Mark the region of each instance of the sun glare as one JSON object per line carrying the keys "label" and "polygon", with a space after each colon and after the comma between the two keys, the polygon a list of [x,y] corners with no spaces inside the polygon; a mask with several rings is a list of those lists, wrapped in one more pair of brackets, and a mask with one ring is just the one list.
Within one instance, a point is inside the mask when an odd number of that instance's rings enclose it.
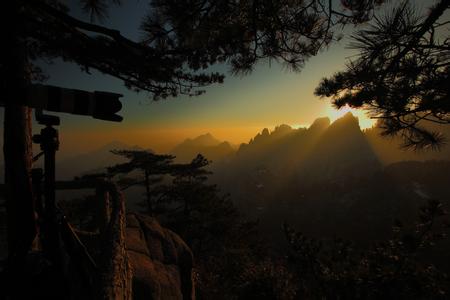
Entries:
{"label": "sun glare", "polygon": [[333,122],[338,119],[342,117],[349,112],[359,119],[359,124],[361,128],[361,129],[365,129],[370,128],[375,124],[375,120],[366,115],[366,112],[362,109],[358,109],[352,108],[348,106],[345,106],[340,109],[339,110],[333,107],[329,106],[327,109],[326,115],[329,117],[331,122]]}
{"label": "sun glare", "polygon": [[311,125],[305,124],[290,124],[290,125],[293,129],[306,128],[307,128]]}

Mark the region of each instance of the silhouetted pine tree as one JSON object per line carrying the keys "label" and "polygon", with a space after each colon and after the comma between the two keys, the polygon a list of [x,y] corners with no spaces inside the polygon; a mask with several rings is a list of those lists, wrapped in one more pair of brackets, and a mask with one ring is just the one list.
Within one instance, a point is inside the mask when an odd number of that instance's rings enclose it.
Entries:
{"label": "silhouetted pine tree", "polygon": [[177,202],[182,203],[182,211],[185,216],[189,216],[191,212],[199,204],[199,199],[203,198],[204,199],[216,193],[216,187],[206,183],[208,175],[212,173],[204,168],[210,163],[205,157],[199,154],[188,164],[178,164],[174,165],[171,174],[173,177],[173,184],[169,192],[172,200]]}
{"label": "silhouetted pine tree", "polygon": [[129,160],[128,162],[115,165],[107,168],[109,176],[114,176],[122,174],[128,174],[136,170],[140,171],[142,176],[140,177],[130,177],[120,178],[119,184],[123,185],[122,189],[125,189],[134,185],[144,185],[146,192],[145,194],[146,198],[147,211],[151,216],[154,212],[154,204],[151,197],[158,193],[156,188],[152,188],[154,185],[162,182],[162,176],[168,174],[172,167],[172,162],[175,157],[170,155],[161,155],[155,154],[149,151],[141,150],[112,150],[111,152],[117,155],[123,156]]}
{"label": "silhouetted pine tree", "polygon": [[322,80],[315,92],[319,96],[331,97],[334,105],[339,108],[346,105],[369,109],[374,117],[379,119],[386,135],[401,135],[404,141],[403,147],[418,149],[426,147],[439,147],[444,139],[439,132],[430,131],[422,126],[427,122],[442,124],[450,124],[450,91],[449,87],[450,77],[450,22],[445,18],[450,8],[450,0],[440,0],[428,10],[426,15],[420,16],[415,12],[408,1],[402,1],[391,13],[378,17],[368,27],[363,29],[353,36],[353,48],[359,50],[359,57],[348,64],[346,70],[337,73],[327,79]]}

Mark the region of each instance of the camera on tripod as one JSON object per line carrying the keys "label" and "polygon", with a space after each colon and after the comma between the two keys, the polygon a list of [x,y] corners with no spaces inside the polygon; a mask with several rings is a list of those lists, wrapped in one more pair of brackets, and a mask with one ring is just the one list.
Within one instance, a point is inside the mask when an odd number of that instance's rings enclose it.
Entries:
{"label": "camera on tripod", "polygon": [[[100,91],[91,92],[74,89],[70,89],[47,85],[33,84],[24,90],[18,93],[18,97],[16,101],[21,104],[39,110],[43,110],[55,112],[61,112],[73,114],[90,116],[94,118],[108,121],[121,122],[123,118],[117,114],[123,106],[119,100],[123,95],[115,93]],[[57,121],[54,117],[41,114],[41,118],[37,120],[40,124],[47,125],[59,125],[59,120]],[[5,104],[0,102],[0,107]]]}

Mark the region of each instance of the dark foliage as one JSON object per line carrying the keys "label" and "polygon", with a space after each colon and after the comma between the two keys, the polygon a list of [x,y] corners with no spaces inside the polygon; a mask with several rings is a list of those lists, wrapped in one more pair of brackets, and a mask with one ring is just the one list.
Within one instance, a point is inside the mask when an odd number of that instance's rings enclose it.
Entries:
{"label": "dark foliage", "polygon": [[[413,225],[404,225],[396,221],[391,238],[383,239],[367,247],[340,238],[324,239],[310,238],[293,230],[288,225],[284,226],[289,248],[273,251],[262,241],[257,231],[257,223],[245,221],[227,196],[221,196],[218,187],[207,182],[211,172],[207,170],[210,161],[198,154],[190,163],[184,164],[169,163],[165,168],[164,188],[160,189],[161,197],[153,213],[163,224],[176,232],[188,243],[195,255],[195,276],[197,299],[278,299],[391,298],[447,298],[449,279],[438,263],[441,256],[433,259],[434,246],[446,237],[448,227],[445,210],[439,201],[430,200],[420,209],[418,222]],[[379,201],[371,205],[379,207],[385,214],[389,209],[383,201]],[[363,212],[365,219],[370,217],[369,212]],[[86,208],[78,207],[79,212]],[[317,191],[319,186],[312,188]]]}
{"label": "dark foliage", "polygon": [[296,274],[298,290],[298,296],[310,298],[333,298],[406,299],[432,299],[448,297],[449,277],[428,261],[424,255],[429,248],[445,237],[448,227],[443,219],[446,214],[441,203],[435,200],[430,200],[420,210],[419,219],[413,231],[405,228],[398,221],[394,227],[394,235],[392,239],[375,244],[367,250],[359,252],[349,242],[339,239],[325,242],[307,237],[292,230],[289,226],[285,225],[285,230],[291,249],[290,257]]}
{"label": "dark foliage", "polygon": [[[149,91],[157,99],[183,94],[198,95],[204,92],[201,88],[207,85],[223,81],[224,75],[209,70],[210,66],[219,63],[229,64],[234,73],[247,73],[260,59],[275,59],[283,62],[294,70],[298,70],[307,59],[338,38],[334,32],[340,25],[361,23],[371,19],[374,7],[385,1],[379,0],[351,1],[343,0],[340,6],[324,0],[298,1],[277,0],[273,1],[151,1],[149,12],[142,22],[143,39],[134,41],[124,36],[117,30],[100,25],[94,21],[106,19],[108,7],[113,4],[120,5],[120,1],[97,0],[80,2],[82,9],[91,16],[91,22],[85,22],[71,16],[69,8],[59,1],[34,0],[30,1],[20,1],[23,6],[20,18],[24,25],[21,34],[25,39],[30,59],[42,58],[50,60],[59,57],[79,65],[87,72],[92,68],[120,79],[131,89]],[[30,70],[39,71],[33,66]]]}

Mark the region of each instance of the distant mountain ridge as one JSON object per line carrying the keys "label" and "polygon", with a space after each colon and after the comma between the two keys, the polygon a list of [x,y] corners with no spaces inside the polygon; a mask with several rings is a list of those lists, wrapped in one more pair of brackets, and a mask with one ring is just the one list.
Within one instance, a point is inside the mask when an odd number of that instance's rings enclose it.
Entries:
{"label": "distant mountain ridge", "polygon": [[252,168],[263,165],[284,170],[306,164],[313,168],[319,164],[323,165],[327,161],[333,160],[341,165],[347,165],[352,168],[356,163],[360,165],[368,164],[369,169],[377,169],[381,166],[386,166],[393,163],[410,160],[424,161],[431,160],[450,160],[450,126],[430,124],[426,127],[439,132],[448,140],[439,151],[424,150],[416,151],[401,149],[402,141],[400,137],[387,138],[380,135],[381,129],[377,127],[362,130],[359,125],[359,120],[349,112],[342,117],[331,123],[329,118],[325,117],[316,119],[308,128],[300,128],[296,129],[284,124],[276,127],[271,131],[265,128],[247,143],[241,144],[235,158],[236,163]]}
{"label": "distant mountain ridge", "polygon": [[367,172],[372,172],[380,169],[381,165],[359,126],[358,119],[349,113],[331,124],[329,118],[319,118],[308,128],[294,129],[287,125],[277,126],[271,133],[267,128],[257,135],[246,144],[242,144],[232,161],[216,172],[228,173],[231,178],[250,176],[256,170],[266,170],[276,176],[287,176],[301,180],[338,180],[345,178],[364,176]]}
{"label": "distant mountain ridge", "polygon": [[[382,166],[404,161],[450,160],[450,148],[447,143],[440,152],[432,151],[413,152],[399,149],[401,138],[385,138],[380,136],[380,129],[376,127],[371,129],[361,130],[358,123],[358,119],[350,113],[332,123],[327,117],[317,119],[307,128],[301,128],[295,129],[285,124],[280,125],[271,130],[265,128],[248,142],[240,145],[237,150],[228,142],[219,140],[209,133],[184,140],[169,152],[177,157],[177,162],[188,162],[200,153],[213,162],[214,172],[233,173],[265,168],[278,172],[294,172],[299,176],[322,177],[326,178],[336,177],[338,173],[345,173],[344,169],[357,169],[354,176],[361,170],[375,170]],[[113,141],[93,151],[58,160],[57,154],[57,178],[66,180],[95,170],[99,171],[108,166],[124,160],[120,157],[109,152],[114,149],[143,149],[138,146],[131,146],[119,141]],[[450,140],[450,126],[442,126],[434,125],[433,129],[440,131]],[[0,173],[0,181],[3,181],[3,173]]]}
{"label": "distant mountain ridge", "polygon": [[187,139],[182,142],[175,147],[170,153],[176,156],[176,161],[181,162],[188,162],[192,160],[197,154],[201,154],[207,158],[208,160],[212,160],[213,162],[220,161],[232,155],[235,151],[229,142],[225,141],[221,141],[212,136],[210,133],[206,133],[197,137],[193,139]]}

